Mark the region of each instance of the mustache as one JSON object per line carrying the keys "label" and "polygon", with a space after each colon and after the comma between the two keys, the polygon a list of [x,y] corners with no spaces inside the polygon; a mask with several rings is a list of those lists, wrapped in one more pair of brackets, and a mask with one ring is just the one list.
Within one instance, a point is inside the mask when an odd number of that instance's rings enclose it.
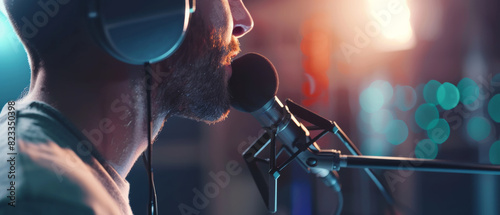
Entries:
{"label": "mustache", "polygon": [[232,61],[235,56],[241,52],[240,45],[239,41],[233,36],[231,39],[231,41],[227,48],[223,62],[224,66],[225,65],[231,64]]}

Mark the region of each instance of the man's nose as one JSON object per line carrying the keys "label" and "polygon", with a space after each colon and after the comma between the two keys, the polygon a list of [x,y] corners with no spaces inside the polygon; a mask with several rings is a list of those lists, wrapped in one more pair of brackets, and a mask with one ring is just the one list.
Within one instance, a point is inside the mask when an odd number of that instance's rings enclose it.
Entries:
{"label": "man's nose", "polygon": [[246,8],[242,0],[229,0],[233,19],[233,33],[232,31],[233,36],[237,37],[237,38],[241,37],[250,31],[253,27],[254,23],[252,18],[250,14]]}

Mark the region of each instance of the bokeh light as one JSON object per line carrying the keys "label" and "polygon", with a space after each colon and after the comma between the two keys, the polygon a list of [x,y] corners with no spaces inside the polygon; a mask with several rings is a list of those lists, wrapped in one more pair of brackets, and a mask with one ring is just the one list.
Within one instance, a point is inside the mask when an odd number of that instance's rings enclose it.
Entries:
{"label": "bokeh light", "polygon": [[387,156],[391,154],[390,151],[390,144],[386,142],[383,138],[377,137],[368,137],[362,141],[361,149],[360,149],[363,154],[363,155],[378,156]]}
{"label": "bokeh light", "polygon": [[489,158],[491,163],[499,165],[500,163],[500,140],[495,142],[494,142],[490,148],[489,153]]}
{"label": "bokeh light", "polygon": [[417,96],[416,92],[412,87],[408,86],[398,86],[400,85],[396,86],[396,96],[395,94],[396,99],[395,103],[396,103],[397,108],[401,110],[402,111],[407,111],[412,109],[416,104],[417,100]]}
{"label": "bokeh light", "polygon": [[384,96],[381,90],[372,87],[368,87],[360,94],[359,101],[362,109],[368,113],[372,113],[376,112],[383,106],[384,102]]}
{"label": "bokeh light", "polygon": [[475,140],[479,141],[483,140],[489,136],[491,131],[491,126],[487,119],[483,117],[473,117],[468,121],[467,126],[467,131],[470,137]]}
{"label": "bokeh light", "polygon": [[384,102],[385,104],[389,103],[392,98],[393,94],[394,94],[392,86],[388,81],[382,80],[377,80],[373,82],[372,82],[369,87],[379,89],[382,93],[384,97]]}
{"label": "bokeh light", "polygon": [[[375,47],[382,51],[392,51],[409,49],[415,47],[415,38],[410,20],[411,16],[411,12],[406,1],[406,0],[398,1],[398,6],[399,4],[397,15],[398,18],[388,19],[391,21],[386,23],[380,23],[382,24],[379,31],[382,37],[374,37],[375,41]],[[372,15],[374,20],[379,20],[379,18],[374,11],[378,11],[387,10],[387,5],[394,1],[391,0],[367,0],[368,3],[367,12]]]}
{"label": "bokeh light", "polygon": [[438,121],[439,117],[439,113],[435,105],[428,103],[424,104],[423,104],[418,107],[415,113],[415,120],[418,126],[426,131],[435,127]]}
{"label": "bokeh light", "polygon": [[398,145],[402,143],[407,139],[408,135],[408,128],[405,122],[401,120],[392,120],[387,126],[384,132],[386,136],[387,141],[394,145]]}
{"label": "bokeh light", "polygon": [[423,96],[426,102],[429,103],[437,105],[438,104],[437,95],[438,88],[441,86],[441,83],[435,80],[430,80],[424,87],[423,92]]}
{"label": "bokeh light", "polygon": [[385,109],[380,109],[379,111],[371,115],[370,124],[373,130],[374,131],[378,133],[384,133],[385,130],[389,123],[390,122],[394,119],[393,115],[389,110]]}
{"label": "bokeh light", "polygon": [[440,144],[444,142],[449,138],[450,134],[450,129],[449,125],[447,121],[443,119],[438,119],[435,127],[431,129],[427,130],[428,137],[433,141],[436,143]]}
{"label": "bokeh light", "polygon": [[500,122],[500,94],[496,94],[496,95],[492,97],[488,104],[488,112],[491,118],[496,122]]}
{"label": "bokeh light", "polygon": [[438,151],[438,144],[433,141],[429,139],[423,139],[425,140],[421,140],[416,146],[415,151],[415,155],[417,158],[424,159],[434,159],[437,157]]}
{"label": "bokeh light", "polygon": [[476,82],[469,78],[464,78],[458,83],[457,87],[459,91],[460,95],[460,102],[461,102],[465,105],[469,105],[476,101],[478,97],[479,91],[479,87]]}
{"label": "bokeh light", "polygon": [[448,82],[444,82],[438,89],[437,94],[437,99],[439,104],[443,109],[448,110],[452,109],[452,108],[456,107],[460,99],[460,95],[459,91],[456,86]]}

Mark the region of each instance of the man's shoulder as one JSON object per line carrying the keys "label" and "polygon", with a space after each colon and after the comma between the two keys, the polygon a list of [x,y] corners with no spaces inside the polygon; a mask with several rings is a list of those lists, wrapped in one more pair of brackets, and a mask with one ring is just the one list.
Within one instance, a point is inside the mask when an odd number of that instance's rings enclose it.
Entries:
{"label": "man's shoulder", "polygon": [[[30,207],[27,203],[34,205],[33,201],[44,203],[44,206],[57,203],[64,203],[75,208],[92,206],[97,201],[107,202],[112,201],[106,193],[102,193],[105,189],[93,173],[95,171],[89,167],[73,147],[78,144],[79,138],[71,133],[59,119],[55,118],[43,107],[38,107],[36,102],[27,105],[23,104],[15,107],[15,114],[8,114],[12,111],[5,107],[0,114],[0,137],[11,137],[12,142],[7,138],[0,139],[0,187],[0,204],[7,204],[13,201],[16,205],[16,209]],[[3,189],[4,185],[8,188]]]}
{"label": "man's shoulder", "polygon": [[67,126],[65,122],[61,122],[54,109],[46,104],[40,102],[18,103],[10,102],[5,105],[0,113],[0,135],[4,135],[15,134],[16,138],[28,140],[32,142],[42,142],[48,139],[52,139],[58,143],[60,138],[70,138],[75,136],[69,132],[65,132]]}
{"label": "man's shoulder", "polygon": [[[61,195],[65,194],[52,188],[70,190],[78,189],[80,188],[67,177],[71,177],[70,170],[77,168],[82,172],[83,163],[70,148],[65,148],[60,139],[55,134],[60,128],[51,116],[37,106],[37,103],[23,104],[8,103],[2,110],[0,114],[0,136],[5,138],[0,139],[0,160],[5,162],[0,162],[0,175],[4,175],[7,177],[0,177],[0,185],[3,186],[13,184],[15,189],[16,196],[20,198],[27,193],[31,196]],[[4,189],[0,189],[0,199],[5,198],[11,191]],[[59,131],[63,136],[65,132]]]}

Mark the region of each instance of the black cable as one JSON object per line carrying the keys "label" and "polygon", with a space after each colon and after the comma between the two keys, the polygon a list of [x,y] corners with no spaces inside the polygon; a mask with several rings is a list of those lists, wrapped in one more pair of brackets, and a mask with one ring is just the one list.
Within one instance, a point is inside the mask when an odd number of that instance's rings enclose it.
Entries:
{"label": "black cable", "polygon": [[147,121],[147,134],[148,146],[146,151],[143,155],[143,159],[145,162],[148,175],[149,183],[149,199],[148,214],[153,215],[158,215],[157,196],[154,181],[152,162],[152,130],[151,93],[152,79],[150,75],[152,73],[152,69],[150,63],[146,63],[144,66],[145,70],[146,93],[146,97]]}

